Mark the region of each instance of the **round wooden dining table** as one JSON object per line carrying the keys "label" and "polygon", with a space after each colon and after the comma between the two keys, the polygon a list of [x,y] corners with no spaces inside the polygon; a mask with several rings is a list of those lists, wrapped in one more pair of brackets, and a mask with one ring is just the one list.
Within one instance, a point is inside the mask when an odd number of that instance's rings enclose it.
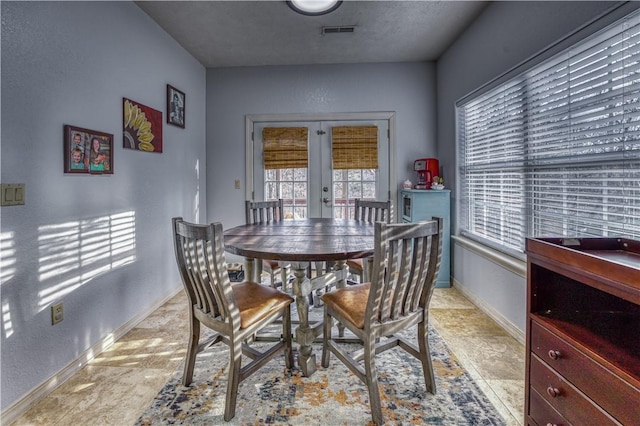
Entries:
{"label": "round wooden dining table", "polygon": [[[300,347],[298,361],[304,376],[311,376],[316,369],[316,360],[311,344],[321,331],[321,323],[312,327],[309,323],[309,295],[313,291],[334,283],[339,287],[346,286],[347,269],[345,265],[347,260],[373,256],[374,249],[374,224],[364,221],[322,218],[303,219],[263,222],[238,226],[225,231],[225,251],[242,256],[246,259],[246,279],[257,281],[256,272],[256,259],[264,259],[275,260],[290,264],[294,274],[293,289],[300,323],[295,334],[296,340]],[[333,262],[332,270],[311,280],[307,275],[309,262]]]}

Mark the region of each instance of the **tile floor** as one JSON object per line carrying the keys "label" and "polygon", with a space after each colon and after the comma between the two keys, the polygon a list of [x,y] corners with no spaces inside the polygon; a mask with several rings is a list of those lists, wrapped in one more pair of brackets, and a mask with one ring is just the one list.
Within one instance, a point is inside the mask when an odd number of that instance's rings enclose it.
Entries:
{"label": "tile floor", "polygon": [[[14,422],[13,426],[24,425],[131,425],[135,422],[180,363],[185,354],[187,323],[185,295],[180,293],[148,317],[74,376]],[[454,288],[435,290],[430,309],[432,323],[461,362],[505,419],[507,425],[522,425],[524,400],[524,347],[479,310]]]}

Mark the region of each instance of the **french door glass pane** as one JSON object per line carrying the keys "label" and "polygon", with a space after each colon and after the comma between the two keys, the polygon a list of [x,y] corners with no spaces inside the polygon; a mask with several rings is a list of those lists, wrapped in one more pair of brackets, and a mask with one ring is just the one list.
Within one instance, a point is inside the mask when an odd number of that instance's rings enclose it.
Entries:
{"label": "french door glass pane", "polygon": [[362,196],[361,198],[369,200],[375,200],[376,188],[375,182],[364,182],[363,180],[362,191]]}
{"label": "french door glass pane", "polygon": [[307,199],[308,195],[307,178],[307,168],[296,168],[294,169],[283,169],[265,170],[265,200],[276,200],[282,198],[284,205],[284,219],[306,218],[308,206]]}
{"label": "french door glass pane", "polygon": [[354,200],[358,198],[371,200],[375,200],[377,171],[376,169],[350,169],[346,170],[333,170],[333,194],[334,218],[354,218]]}

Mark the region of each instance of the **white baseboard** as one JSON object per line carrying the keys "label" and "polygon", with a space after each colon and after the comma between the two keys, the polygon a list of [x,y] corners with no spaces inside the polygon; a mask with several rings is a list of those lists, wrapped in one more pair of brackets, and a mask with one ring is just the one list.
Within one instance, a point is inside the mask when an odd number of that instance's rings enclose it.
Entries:
{"label": "white baseboard", "polygon": [[483,312],[492,319],[511,336],[524,345],[526,341],[524,332],[522,331],[495,309],[469,291],[458,281],[452,277],[453,286]]}
{"label": "white baseboard", "polygon": [[163,305],[181,291],[183,290],[182,285],[166,297],[155,304],[145,311],[140,313],[105,337],[83,353],[75,360],[59,371],[47,380],[29,392],[12,404],[0,414],[1,425],[9,425],[57,388],[68,380],[89,362],[111,346],[118,340],[156,310]]}

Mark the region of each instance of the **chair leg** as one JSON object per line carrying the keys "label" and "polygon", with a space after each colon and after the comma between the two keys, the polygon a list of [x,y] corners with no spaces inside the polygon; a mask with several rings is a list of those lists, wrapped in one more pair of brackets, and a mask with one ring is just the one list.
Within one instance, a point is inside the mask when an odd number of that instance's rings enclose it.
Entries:
{"label": "chair leg", "polygon": [[284,265],[282,265],[280,271],[281,278],[282,284],[282,291],[285,292],[286,292],[288,287],[287,272],[287,267]]}
{"label": "chair leg", "polygon": [[291,321],[291,317],[290,306],[285,309],[283,313],[282,324],[283,328],[282,330],[285,346],[284,350],[285,354],[285,365],[287,369],[292,369],[294,365],[294,361],[292,347]]}
{"label": "chair leg", "polygon": [[190,332],[184,369],[182,383],[184,386],[188,386],[192,382],[195,363],[198,352],[198,348],[200,333],[200,323],[193,315],[193,313],[190,309]]}
{"label": "chair leg", "polygon": [[314,308],[320,308],[322,305],[321,296],[326,292],[322,289],[318,289],[314,292],[312,292],[312,299],[313,303],[312,303]]}
{"label": "chair leg", "polygon": [[428,322],[424,320],[418,324],[418,337],[420,357],[423,369],[423,373],[425,380],[426,389],[429,393],[434,394],[436,393],[436,386],[429,346],[428,341]]}
{"label": "chair leg", "polygon": [[331,316],[327,313],[325,308],[323,327],[323,345],[322,358],[321,365],[325,368],[329,367],[330,356],[330,352],[328,348],[328,342],[331,336],[332,320]]}
{"label": "chair leg", "polygon": [[378,425],[382,425],[384,424],[383,420],[379,388],[377,378],[377,372],[375,364],[375,339],[371,340],[369,335],[363,343],[364,345],[364,361],[366,384],[368,388],[371,411],[373,422]]}
{"label": "chair leg", "polygon": [[241,365],[242,347],[242,342],[237,339],[233,339],[233,344],[229,346],[230,357],[229,374],[228,381],[224,417],[224,421],[230,421],[235,415],[238,388],[239,386]]}
{"label": "chair leg", "polygon": [[255,259],[255,270],[254,272],[255,276],[250,280],[255,280],[255,282],[260,283],[262,282],[262,275],[264,268],[263,262],[259,259]]}
{"label": "chair leg", "polygon": [[363,260],[363,267],[361,275],[361,278],[362,282],[368,282],[372,279],[370,277],[373,267],[373,257],[369,257]]}
{"label": "chair leg", "polygon": [[276,288],[275,273],[273,269],[270,269],[269,271],[270,277],[270,281],[271,287]]}

